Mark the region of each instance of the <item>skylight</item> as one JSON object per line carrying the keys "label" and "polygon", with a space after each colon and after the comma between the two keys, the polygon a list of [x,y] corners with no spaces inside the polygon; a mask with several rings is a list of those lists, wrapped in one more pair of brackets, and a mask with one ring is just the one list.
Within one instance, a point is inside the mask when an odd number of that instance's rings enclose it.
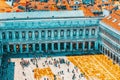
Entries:
{"label": "skylight", "polygon": [[111,22],[116,22],[118,20],[116,19],[115,19]]}
{"label": "skylight", "polygon": [[120,23],[118,23],[118,26],[120,26]]}
{"label": "skylight", "polygon": [[113,17],[110,16],[106,19],[111,19]]}

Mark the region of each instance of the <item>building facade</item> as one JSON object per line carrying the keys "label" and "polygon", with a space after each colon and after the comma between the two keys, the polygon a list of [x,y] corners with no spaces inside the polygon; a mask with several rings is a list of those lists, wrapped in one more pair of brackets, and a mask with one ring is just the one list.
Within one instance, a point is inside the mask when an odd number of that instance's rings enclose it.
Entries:
{"label": "building facade", "polygon": [[[47,53],[58,52],[75,51],[87,53],[91,52],[94,53],[96,52],[103,53],[108,56],[112,59],[117,63],[120,64],[120,54],[119,56],[120,50],[120,33],[105,23],[104,18],[101,22],[102,17],[85,17],[82,11],[61,11],[57,12],[57,11],[50,12],[46,12],[42,11],[44,12],[34,12],[14,13],[8,13],[0,14],[0,51],[1,59],[3,54],[19,54],[28,53],[39,53],[43,52]],[[116,22],[115,18],[112,22]],[[107,19],[108,20],[109,16]]]}

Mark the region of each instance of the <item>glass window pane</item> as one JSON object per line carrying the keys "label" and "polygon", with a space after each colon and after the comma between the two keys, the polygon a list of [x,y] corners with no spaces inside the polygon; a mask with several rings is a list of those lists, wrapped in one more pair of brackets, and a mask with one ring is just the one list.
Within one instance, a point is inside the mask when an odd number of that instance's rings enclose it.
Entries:
{"label": "glass window pane", "polygon": [[12,39],[12,32],[9,32],[9,39]]}
{"label": "glass window pane", "polygon": [[18,39],[19,39],[19,33],[17,32],[15,32],[15,38]]}
{"label": "glass window pane", "polygon": [[32,31],[29,31],[28,36],[29,34],[29,38],[32,38]]}
{"label": "glass window pane", "polygon": [[2,39],[6,39],[6,35],[5,32],[2,32]]}
{"label": "glass window pane", "polygon": [[37,31],[35,31],[35,38],[39,38],[39,32]]}
{"label": "glass window pane", "polygon": [[25,31],[23,31],[22,34],[22,38],[25,38]]}

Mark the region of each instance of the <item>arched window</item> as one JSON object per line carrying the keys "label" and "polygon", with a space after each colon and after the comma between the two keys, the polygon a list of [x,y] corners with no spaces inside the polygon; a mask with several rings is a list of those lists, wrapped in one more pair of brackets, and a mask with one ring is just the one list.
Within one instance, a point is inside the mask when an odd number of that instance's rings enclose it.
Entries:
{"label": "arched window", "polygon": [[35,38],[39,38],[39,32],[37,31],[35,31]]}
{"label": "arched window", "polygon": [[50,39],[51,35],[51,30],[48,30],[48,36]]}
{"label": "arched window", "polygon": [[70,37],[70,30],[67,30],[67,37]]}
{"label": "arched window", "polygon": [[6,39],[6,35],[5,32],[2,32],[2,39]]}
{"label": "arched window", "polygon": [[33,50],[33,45],[31,44],[29,44],[29,52],[32,52]]}
{"label": "arched window", "polygon": [[94,35],[95,35],[95,29],[92,29],[91,34]]}
{"label": "arched window", "polygon": [[9,32],[9,39],[12,39],[12,32]]}
{"label": "arched window", "polygon": [[41,35],[42,38],[45,38],[45,32],[46,31],[42,30]]}
{"label": "arched window", "polygon": [[39,48],[39,44],[37,42],[35,45],[35,50],[37,50],[38,52]]}
{"label": "arched window", "polygon": [[87,28],[85,33],[87,37],[89,34],[89,29],[88,30]]}
{"label": "arched window", "polygon": [[22,46],[23,52],[25,52],[27,48],[26,49],[26,44],[23,44]]}
{"label": "arched window", "polygon": [[3,45],[3,52],[7,52],[7,45]]}
{"label": "arched window", "polygon": [[32,31],[29,31],[28,34],[30,40],[32,37]]}
{"label": "arched window", "polygon": [[58,43],[54,43],[54,50],[58,50]]}
{"label": "arched window", "polygon": [[63,37],[64,37],[64,30],[61,30],[60,32],[60,36]]}
{"label": "arched window", "polygon": [[52,50],[52,44],[50,43],[48,43],[48,50]]}
{"label": "arched window", "polygon": [[77,30],[75,28],[73,31],[73,36],[75,37],[77,33]]}
{"label": "arched window", "polygon": [[22,31],[22,38],[25,39],[25,31]]}
{"label": "arched window", "polygon": [[58,31],[56,29],[54,32],[54,37],[58,37]]}
{"label": "arched window", "polygon": [[19,39],[19,33],[17,32],[15,32],[15,38],[18,39]]}
{"label": "arched window", "polygon": [[79,36],[82,36],[83,34],[83,29],[80,29],[79,32]]}

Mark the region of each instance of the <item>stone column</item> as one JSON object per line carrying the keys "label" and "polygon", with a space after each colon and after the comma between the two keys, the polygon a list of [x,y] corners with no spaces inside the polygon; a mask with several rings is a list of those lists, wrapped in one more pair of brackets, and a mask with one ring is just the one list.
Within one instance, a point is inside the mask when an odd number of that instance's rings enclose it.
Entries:
{"label": "stone column", "polygon": [[82,46],[83,52],[85,48],[85,43],[84,41]]}
{"label": "stone column", "polygon": [[36,32],[32,31],[32,40],[35,40],[35,33]]}
{"label": "stone column", "polygon": [[7,47],[7,51],[10,52],[10,48],[8,43]]}
{"label": "stone column", "polygon": [[95,41],[95,50],[98,50],[98,41]]}
{"label": "stone column", "polygon": [[28,44],[26,44],[27,52],[29,52],[29,48]]}
{"label": "stone column", "polygon": [[58,39],[60,39],[60,30],[58,30]]}
{"label": "stone column", "polygon": [[66,42],[64,42],[64,49],[66,52]]}
{"label": "stone column", "polygon": [[79,48],[79,45],[77,41],[76,43],[76,50],[80,49]]}
{"label": "stone column", "polygon": [[70,51],[73,51],[72,42],[70,42]]}
{"label": "stone column", "polygon": [[47,52],[48,50],[48,43],[45,43],[45,46]]}
{"label": "stone column", "polygon": [[91,33],[92,29],[90,27],[89,31],[89,35],[91,38],[92,34]]}
{"label": "stone column", "polygon": [[9,40],[9,34],[7,30],[5,33],[5,35],[7,40]]}
{"label": "stone column", "polygon": [[20,44],[20,53],[24,52],[23,51],[22,48],[22,44]]}
{"label": "stone column", "polygon": [[45,39],[48,39],[48,30],[45,30]]}
{"label": "stone column", "polygon": [[77,29],[77,38],[79,38],[79,29]]}
{"label": "stone column", "polygon": [[39,43],[39,52],[43,51],[41,49],[41,43]]}
{"label": "stone column", "polygon": [[35,44],[34,43],[32,44],[33,48],[33,52],[35,52]]}
{"label": "stone column", "polygon": [[28,31],[25,31],[25,37],[27,41],[29,39],[29,35]]}
{"label": "stone column", "polygon": [[85,38],[85,28],[83,28],[83,38]]}
{"label": "stone column", "polygon": [[41,39],[41,29],[39,32],[39,39]]}
{"label": "stone column", "polygon": [[73,28],[72,30],[71,28],[70,33],[71,38],[73,38]]}
{"label": "stone column", "polygon": [[51,38],[54,39],[54,30],[51,30]]}
{"label": "stone column", "polygon": [[22,32],[20,30],[19,35],[19,40],[22,40]]}
{"label": "stone column", "polygon": [[67,30],[65,28],[64,33],[64,39],[67,39],[67,32],[66,34]]}
{"label": "stone column", "polygon": [[89,46],[88,44],[89,47],[88,50],[91,50],[91,42],[89,42]]}
{"label": "stone column", "polygon": [[14,44],[14,51],[16,54],[16,44]]}
{"label": "stone column", "polygon": [[60,49],[60,42],[58,42],[58,52],[62,51]]}
{"label": "stone column", "polygon": [[52,51],[54,51],[54,43],[52,43]]}
{"label": "stone column", "polygon": [[13,36],[13,39],[15,39],[15,32],[12,32]]}

